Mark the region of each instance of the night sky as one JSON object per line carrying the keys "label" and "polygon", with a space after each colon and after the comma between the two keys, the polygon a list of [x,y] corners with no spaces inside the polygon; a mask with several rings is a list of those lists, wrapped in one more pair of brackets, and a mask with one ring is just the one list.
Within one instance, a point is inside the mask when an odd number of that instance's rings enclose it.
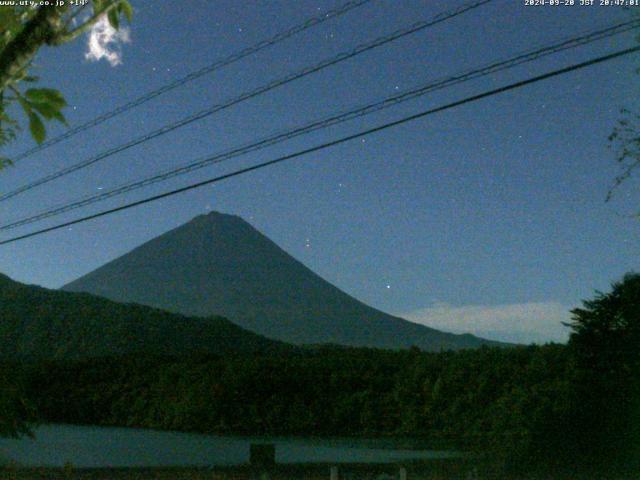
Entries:
{"label": "night sky", "polygon": [[[607,140],[622,107],[637,108],[640,56],[636,54],[460,107],[285,163],[111,216],[0,248],[0,271],[19,281],[57,288],[162,233],[210,210],[240,215],[307,266],[348,293],[372,306],[447,330],[470,331],[500,339],[529,341],[562,340],[567,332],[558,323],[569,318],[567,311],[638,266],[640,221],[629,216],[640,209],[638,179],[625,183],[608,204],[604,200],[618,170]],[[631,13],[618,7],[526,7],[523,1],[497,0],[488,5],[295,82],[0,204],[2,223],[129,181],[443,77],[629,17]],[[329,0],[210,1],[198,0],[145,2],[132,0],[136,15],[117,57],[95,61],[86,58],[87,37],[63,47],[42,49],[35,63],[43,85],[61,89],[70,104],[65,113],[72,127],[142,94],[343,3]],[[307,31],[263,52],[190,83],[109,122],[26,159],[0,174],[0,191],[5,192],[151,130],[396,29],[464,3],[459,1],[378,0]],[[2,234],[2,239],[247,166],[512,82],[635,44],[634,34],[628,33],[419,98],[402,105],[55,218]],[[5,153],[9,158],[34,144],[25,132]],[[49,134],[63,133],[64,126],[53,125]]]}

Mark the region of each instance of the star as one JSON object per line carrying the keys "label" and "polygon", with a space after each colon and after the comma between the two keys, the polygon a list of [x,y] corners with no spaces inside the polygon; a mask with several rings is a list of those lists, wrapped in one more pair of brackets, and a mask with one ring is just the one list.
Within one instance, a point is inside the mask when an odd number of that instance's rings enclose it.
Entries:
{"label": "star", "polygon": [[391,287],[388,283],[386,286],[387,289],[390,289]]}

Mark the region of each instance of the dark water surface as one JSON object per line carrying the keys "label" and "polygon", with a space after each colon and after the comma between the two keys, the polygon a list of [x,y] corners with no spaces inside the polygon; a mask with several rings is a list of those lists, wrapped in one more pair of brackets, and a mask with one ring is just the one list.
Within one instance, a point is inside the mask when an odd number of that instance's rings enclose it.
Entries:
{"label": "dark water surface", "polygon": [[67,461],[80,468],[95,467],[137,467],[230,465],[248,463],[250,443],[272,443],[276,445],[276,460],[280,463],[329,462],[343,463],[348,462],[360,463],[391,462],[406,459],[425,459],[448,458],[456,456],[454,452],[426,450],[415,450],[397,447],[389,440],[314,439],[295,438],[237,437],[206,435],[139,429],[62,425],[44,425],[35,430],[36,438],[8,439],[0,438],[0,461],[13,461],[25,466],[63,466]]}

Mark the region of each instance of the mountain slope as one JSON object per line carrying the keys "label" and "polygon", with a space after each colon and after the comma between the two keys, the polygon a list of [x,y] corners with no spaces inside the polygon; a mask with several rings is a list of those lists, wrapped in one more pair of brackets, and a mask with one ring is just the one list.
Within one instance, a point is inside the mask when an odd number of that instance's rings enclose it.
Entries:
{"label": "mountain slope", "polygon": [[0,274],[0,358],[76,358],[127,354],[140,352],[165,355],[188,355],[196,353],[221,354],[240,352],[261,352],[289,347],[244,330],[221,317],[191,318],[141,305],[121,304],[89,294],[64,292],[18,283]]}
{"label": "mountain slope", "polygon": [[333,343],[337,344],[389,348],[402,348],[414,345],[429,350],[465,348],[492,343],[473,336],[448,334],[389,315],[364,304],[322,279],[239,217],[214,212],[194,218],[189,222],[150,241],[64,287],[68,291],[86,291],[118,301],[135,302],[185,314],[201,316],[220,314],[245,328],[272,338],[299,344]]}

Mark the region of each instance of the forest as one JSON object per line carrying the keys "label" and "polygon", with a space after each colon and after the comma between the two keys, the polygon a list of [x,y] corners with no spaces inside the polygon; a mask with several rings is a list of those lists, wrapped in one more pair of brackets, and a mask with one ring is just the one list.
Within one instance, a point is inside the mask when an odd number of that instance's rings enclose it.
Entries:
{"label": "forest", "polygon": [[141,305],[119,303],[86,293],[64,292],[20,283],[0,274],[0,358],[13,359],[76,359],[94,357],[131,355],[140,353],[185,356],[198,352],[218,354],[268,352],[281,349],[289,350],[295,348],[287,344],[271,340],[239,327],[223,317],[189,317]]}
{"label": "forest", "polygon": [[[21,394],[5,395],[3,409],[19,408],[23,418],[36,422],[129,426],[225,434],[244,434],[393,437],[407,437],[434,448],[457,448],[488,459],[505,471],[572,470],[636,472],[640,465],[640,353],[640,275],[627,275],[609,294],[600,294],[574,311],[570,344],[502,348],[492,347],[435,353],[412,349],[398,351],[327,346],[253,354],[180,356],[136,355],[5,363],[13,385],[21,384]],[[4,425],[4,430],[19,433],[20,425]]]}

